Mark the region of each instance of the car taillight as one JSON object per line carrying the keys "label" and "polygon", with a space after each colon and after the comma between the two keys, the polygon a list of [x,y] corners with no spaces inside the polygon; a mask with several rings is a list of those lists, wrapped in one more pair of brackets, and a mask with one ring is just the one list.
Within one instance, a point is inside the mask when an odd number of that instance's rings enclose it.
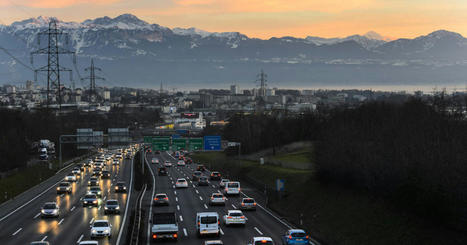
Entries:
{"label": "car taillight", "polygon": [[306,239],[309,239],[309,236],[307,234]]}
{"label": "car taillight", "polygon": [[267,241],[266,240],[262,240],[261,243],[267,243]]}
{"label": "car taillight", "polygon": [[232,217],[230,216],[228,216],[227,219],[232,219]]}
{"label": "car taillight", "polygon": [[225,191],[228,191],[228,188],[225,188]]}
{"label": "car taillight", "polygon": [[254,206],[258,205],[256,204],[258,203],[253,203]]}
{"label": "car taillight", "polygon": [[290,234],[288,238],[291,239],[292,239],[292,236]]}
{"label": "car taillight", "polygon": [[244,206],[246,204],[242,203],[241,202],[241,206]]}
{"label": "car taillight", "polygon": [[222,197],[223,200],[225,200],[225,197]]}
{"label": "car taillight", "polygon": [[214,200],[214,197],[211,197],[211,200]]}
{"label": "car taillight", "polygon": [[200,224],[200,222],[198,222],[198,227]]}
{"label": "car taillight", "polygon": [[179,236],[176,234],[174,234],[173,237],[176,238]]}
{"label": "car taillight", "polygon": [[155,201],[160,200],[158,198],[154,198]]}
{"label": "car taillight", "polygon": [[239,217],[242,219],[243,219],[246,217],[244,216]]}
{"label": "car taillight", "polygon": [[168,200],[168,197],[163,198],[166,200]]}
{"label": "car taillight", "polygon": [[153,234],[153,239],[156,239],[157,237],[157,235],[155,234]]}

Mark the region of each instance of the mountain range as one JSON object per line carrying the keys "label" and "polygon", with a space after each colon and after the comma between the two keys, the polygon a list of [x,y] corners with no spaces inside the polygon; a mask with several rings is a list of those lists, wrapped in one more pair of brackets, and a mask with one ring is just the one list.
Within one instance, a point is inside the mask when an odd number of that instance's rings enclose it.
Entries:
{"label": "mountain range", "polygon": [[[467,39],[457,33],[440,30],[412,39],[401,39],[391,40],[373,32],[369,32],[364,35],[354,35],[343,38],[324,38],[313,36],[302,38],[288,36],[265,39],[251,38],[239,32],[210,32],[194,28],[170,28],[148,23],[130,14],[124,14],[114,18],[106,17],[86,20],[80,23],[58,21],[60,30],[69,34],[69,42],[64,38],[59,41],[61,45],[76,52],[78,59],[77,66],[73,65],[70,58],[60,56],[64,66],[74,69],[80,78],[85,76],[83,69],[89,65],[91,57],[95,60],[96,65],[102,68],[108,81],[101,85],[110,86],[158,87],[161,81],[179,89],[201,87],[225,87],[233,83],[246,87],[253,87],[257,73],[263,68],[269,75],[270,85],[286,87],[310,87],[324,85],[376,85],[433,84],[440,85],[465,83],[467,76]],[[33,72],[28,68],[30,52],[37,49],[46,47],[47,41],[44,37],[38,42],[38,33],[47,29],[50,20],[54,18],[41,16],[0,26],[0,48],[5,51],[0,57],[0,83],[9,83],[33,79]],[[45,65],[45,57],[35,58],[33,68]],[[43,81],[45,76],[40,76],[38,80]]]}

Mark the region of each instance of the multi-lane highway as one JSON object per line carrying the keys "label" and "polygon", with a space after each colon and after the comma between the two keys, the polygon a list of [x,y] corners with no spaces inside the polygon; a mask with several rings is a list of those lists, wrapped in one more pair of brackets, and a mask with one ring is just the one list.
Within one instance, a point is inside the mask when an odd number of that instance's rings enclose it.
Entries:
{"label": "multi-lane highway", "polygon": [[[151,212],[158,212],[175,211],[178,218],[179,232],[179,244],[201,244],[206,240],[217,240],[217,238],[198,238],[196,234],[196,225],[195,220],[197,212],[205,212],[210,211],[217,212],[220,217],[224,216],[228,210],[237,209],[242,198],[249,194],[249,190],[243,187],[241,196],[227,196],[226,206],[209,206],[209,199],[212,193],[220,191],[219,185],[219,181],[211,181],[209,186],[197,186],[197,183],[191,180],[192,175],[196,168],[196,164],[188,164],[185,166],[176,166],[177,160],[168,153],[164,152],[156,155],[148,154],[149,164],[155,177],[155,193],[166,193],[170,201],[170,206],[154,206]],[[281,244],[281,236],[286,230],[291,228],[291,226],[277,218],[272,213],[259,207],[256,211],[244,211],[245,215],[248,219],[245,227],[226,227],[221,220],[221,235],[219,239],[226,244],[238,245],[243,244],[247,244],[252,237],[259,236],[267,236],[272,237],[277,244]],[[171,161],[174,166],[169,168],[168,176],[157,176],[157,169],[161,164],[150,164],[152,158],[159,158],[159,162],[162,164],[167,160]],[[175,189],[175,182],[177,178],[187,178],[190,187],[184,189]],[[151,202],[150,198],[146,198],[146,210],[150,209]],[[149,235],[146,239],[146,244],[150,244],[150,239]],[[204,175],[210,175],[209,169]],[[149,230],[145,233],[149,234]]]}
{"label": "multi-lane highway", "polygon": [[[88,190],[88,182],[92,173],[92,168],[87,168],[78,180],[72,184],[73,190],[71,194],[56,194],[56,183],[52,184],[41,194],[28,197],[32,201],[24,205],[26,203],[17,203],[18,207],[0,218],[0,240],[2,245],[8,245],[29,244],[33,241],[48,241],[52,245],[76,244],[83,240],[90,240],[90,225],[94,220],[103,219],[107,219],[112,225],[112,237],[109,239],[100,239],[99,244],[116,244],[122,222],[124,217],[128,194],[124,193],[115,193],[113,185],[119,181],[124,181],[129,188],[133,170],[131,160],[124,159],[119,165],[112,165],[108,164],[106,168],[112,173],[110,179],[101,179],[100,186],[103,192],[99,207],[83,207],[81,200]],[[45,202],[56,202],[60,207],[60,216],[57,218],[41,218],[41,208]],[[103,203],[109,199],[117,199],[120,205],[122,211],[121,215],[104,215]],[[64,176],[72,170],[70,169],[59,174]]]}

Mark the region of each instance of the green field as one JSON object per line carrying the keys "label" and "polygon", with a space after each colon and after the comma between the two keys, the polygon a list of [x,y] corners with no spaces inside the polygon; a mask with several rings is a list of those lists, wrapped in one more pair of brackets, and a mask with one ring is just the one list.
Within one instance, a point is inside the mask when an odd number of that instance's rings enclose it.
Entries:
{"label": "green field", "polygon": [[[281,215],[297,224],[301,213],[303,214],[304,228],[325,244],[358,244],[363,245],[388,244],[466,244],[467,236],[461,232],[452,231],[397,209],[384,199],[373,197],[362,191],[357,191],[333,185],[326,185],[317,180],[311,171],[290,169],[276,166],[261,165],[255,162],[235,159],[226,157],[223,153],[215,152],[211,153],[199,153],[193,156],[194,161],[205,164],[212,169],[220,171],[224,174],[239,174],[247,176],[267,185],[273,187],[276,179],[280,178],[285,180],[286,195],[280,199],[270,201],[270,207]],[[303,157],[304,152],[298,152],[295,157],[293,153],[284,156],[299,159]]]}

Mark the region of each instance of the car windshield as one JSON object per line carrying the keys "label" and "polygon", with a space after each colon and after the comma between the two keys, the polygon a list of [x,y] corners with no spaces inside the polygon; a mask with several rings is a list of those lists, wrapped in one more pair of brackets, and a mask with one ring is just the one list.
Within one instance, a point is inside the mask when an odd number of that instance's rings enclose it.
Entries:
{"label": "car windshield", "polygon": [[160,195],[156,195],[156,198],[164,198],[167,196],[163,194],[158,194]]}
{"label": "car windshield", "polygon": [[207,177],[201,177],[200,180],[203,181],[207,181]]}
{"label": "car windshield", "polygon": [[233,212],[229,214],[231,215],[229,216],[234,216],[239,217],[237,216],[241,216],[244,214],[237,212]]}
{"label": "car windshield", "polygon": [[91,191],[100,191],[100,188],[98,187],[93,187],[92,186]]}
{"label": "car windshield", "polygon": [[239,184],[237,183],[229,183],[228,186],[230,188],[235,188],[239,187]]}
{"label": "car windshield", "polygon": [[43,208],[46,209],[55,209],[56,207],[56,205],[54,204],[45,204]]}
{"label": "car windshield", "polygon": [[252,199],[244,199],[243,202],[246,203],[254,203],[254,200]]}
{"label": "car windshield", "polygon": [[298,237],[299,238],[306,237],[306,234],[302,232],[295,232],[291,234],[293,238],[294,237]]}
{"label": "car windshield", "polygon": [[117,186],[124,186],[126,184],[122,183],[117,183]]}
{"label": "car windshield", "polygon": [[95,222],[94,225],[94,227],[108,227],[108,222]]}
{"label": "car windshield", "polygon": [[112,201],[107,201],[107,203],[105,204],[110,205],[118,205],[118,202],[114,200]]}
{"label": "car windshield", "polygon": [[70,185],[67,183],[60,183],[60,186],[66,187]]}
{"label": "car windshield", "polygon": [[184,179],[179,179],[178,182],[186,182],[186,180]]}
{"label": "car windshield", "polygon": [[217,194],[212,196],[215,198],[221,198],[224,196],[222,195]]}
{"label": "car windshield", "polygon": [[201,172],[195,172],[194,175],[201,175]]}
{"label": "car windshield", "polygon": [[97,197],[94,195],[85,195],[85,197],[83,198],[88,199],[94,199]]}
{"label": "car windshield", "polygon": [[206,217],[201,217],[201,223],[204,224],[213,224],[218,222],[217,217],[215,216],[204,216]]}

